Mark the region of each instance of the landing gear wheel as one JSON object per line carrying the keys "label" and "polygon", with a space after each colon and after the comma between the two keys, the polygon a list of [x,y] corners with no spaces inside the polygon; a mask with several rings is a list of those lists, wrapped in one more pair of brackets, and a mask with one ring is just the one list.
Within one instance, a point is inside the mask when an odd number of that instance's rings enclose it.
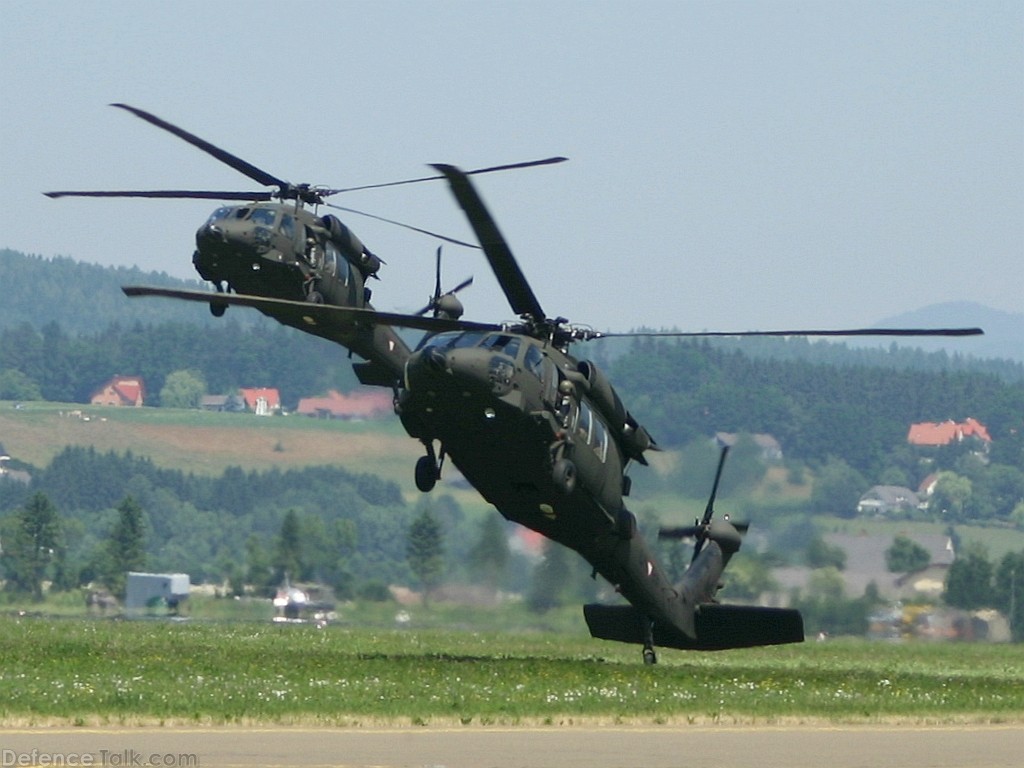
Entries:
{"label": "landing gear wheel", "polygon": [[571,494],[575,487],[576,483],[577,470],[575,465],[571,460],[562,458],[558,460],[554,465],[552,475],[553,482],[560,493],[567,495]]}
{"label": "landing gear wheel", "polygon": [[430,492],[434,487],[438,478],[438,471],[435,461],[429,456],[422,456],[417,461],[415,468],[415,482],[416,486],[421,492],[426,493]]}
{"label": "landing gear wheel", "polygon": [[307,295],[306,299],[308,303],[317,304],[324,304],[324,299],[322,294],[315,290],[311,290]]}
{"label": "landing gear wheel", "polygon": [[[212,301],[209,306],[211,313],[214,317],[222,317],[225,313],[229,305]],[[216,282],[215,285],[217,293],[225,293],[225,288],[221,282]]]}
{"label": "landing gear wheel", "polygon": [[653,665],[657,663],[657,657],[655,652],[653,648],[644,647],[643,652],[643,660],[645,665]]}

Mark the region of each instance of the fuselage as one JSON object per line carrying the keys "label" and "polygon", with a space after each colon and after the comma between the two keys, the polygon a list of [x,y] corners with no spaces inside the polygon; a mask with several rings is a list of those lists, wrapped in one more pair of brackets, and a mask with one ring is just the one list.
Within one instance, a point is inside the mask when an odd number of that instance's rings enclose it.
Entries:
{"label": "fuselage", "polygon": [[311,300],[345,307],[362,308],[368,300],[365,282],[368,276],[375,274],[380,263],[342,223],[330,216],[321,218],[306,210],[289,204],[270,202],[258,202],[244,205],[223,206],[215,210],[196,233],[196,249],[192,262],[200,275],[222,289],[227,288],[237,293],[296,301]]}
{"label": "fuselage", "polygon": [[[578,552],[631,603],[650,617],[693,632],[691,595],[684,595],[672,584],[636,529],[635,519],[624,504],[624,471],[629,461],[627,436],[640,429],[619,403],[621,413],[607,403],[609,396],[591,398],[586,377],[587,367],[554,346],[528,335],[496,331],[444,333],[427,338],[406,362],[404,384],[396,408],[408,434],[427,443],[436,442],[464,476],[504,516]],[[556,471],[562,461],[573,462],[576,480],[568,488]]]}

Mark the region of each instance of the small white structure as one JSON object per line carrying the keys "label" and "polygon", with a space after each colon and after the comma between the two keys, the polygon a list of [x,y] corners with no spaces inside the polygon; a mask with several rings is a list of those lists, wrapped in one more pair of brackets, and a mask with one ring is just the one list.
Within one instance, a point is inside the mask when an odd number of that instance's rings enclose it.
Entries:
{"label": "small white structure", "polygon": [[158,608],[166,608],[169,613],[176,613],[182,601],[187,600],[190,590],[190,579],[188,574],[159,574],[135,572],[129,572],[127,576],[125,606],[128,611]]}

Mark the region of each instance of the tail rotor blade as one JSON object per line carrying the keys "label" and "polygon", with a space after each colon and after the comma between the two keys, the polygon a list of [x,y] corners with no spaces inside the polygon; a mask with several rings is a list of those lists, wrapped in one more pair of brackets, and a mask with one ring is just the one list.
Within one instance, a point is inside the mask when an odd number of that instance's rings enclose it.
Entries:
{"label": "tail rotor blade", "polygon": [[726,458],[730,447],[726,445],[722,447],[717,467],[712,489],[704,514],[701,525],[706,526],[710,523],[714,509],[714,504],[719,486]]}

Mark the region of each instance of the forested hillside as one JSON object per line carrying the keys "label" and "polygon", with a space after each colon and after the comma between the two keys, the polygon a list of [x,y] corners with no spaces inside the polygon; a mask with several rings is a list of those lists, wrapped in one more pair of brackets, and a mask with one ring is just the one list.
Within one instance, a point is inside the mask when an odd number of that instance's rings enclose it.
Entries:
{"label": "forested hillside", "polygon": [[648,340],[635,343],[630,352],[614,360],[611,373],[626,402],[660,442],[675,447],[719,431],[769,433],[778,439],[788,457],[814,463],[840,457],[869,477],[876,475],[891,461],[890,453],[904,446],[911,422],[959,420],[972,416],[988,426],[993,439],[992,460],[1024,468],[1024,384],[1009,382],[993,375],[966,372],[932,372],[839,363],[815,364],[807,360],[757,359],[699,342],[672,342]]}
{"label": "forested hillside", "polygon": [[[164,273],[148,272],[136,269],[106,267],[76,261],[68,257],[43,258],[0,248],[0,284],[3,290],[3,300],[0,304],[0,331],[27,322],[37,329],[54,322],[70,335],[96,333],[112,324],[157,323],[173,321],[210,325],[213,317],[196,311],[196,307],[170,302],[146,302],[128,299],[121,291],[123,285],[155,285],[165,287],[199,289],[203,285],[198,281],[177,280]],[[239,320],[246,326],[262,317],[258,313],[250,313]]]}
{"label": "forested hillside", "polygon": [[229,394],[242,387],[276,387],[287,408],[294,408],[299,398],[321,394],[333,387],[346,391],[357,383],[344,349],[319,338],[303,334],[271,322],[257,326],[242,326],[233,318],[224,318],[209,326],[179,322],[154,325],[116,323],[94,332],[72,336],[54,321],[39,330],[27,322],[0,331],[0,399],[88,403],[91,396],[114,375],[140,376],[147,387],[146,405],[160,406],[160,394],[169,374],[178,371],[197,372],[210,394]]}

